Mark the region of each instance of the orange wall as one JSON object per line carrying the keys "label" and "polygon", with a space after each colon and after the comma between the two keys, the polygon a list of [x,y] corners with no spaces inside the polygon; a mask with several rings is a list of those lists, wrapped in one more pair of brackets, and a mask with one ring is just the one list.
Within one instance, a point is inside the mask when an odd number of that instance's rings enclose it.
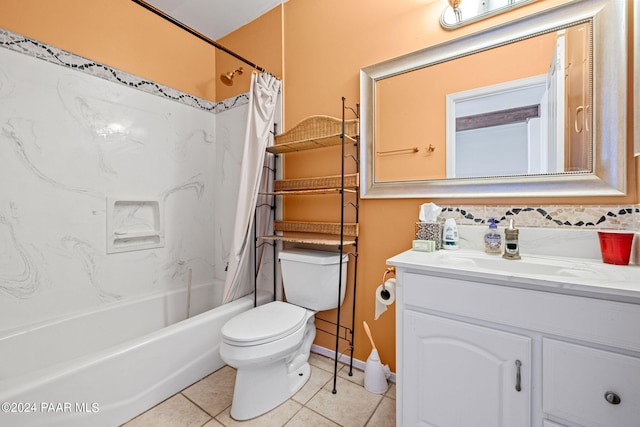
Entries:
{"label": "orange wall", "polygon": [[[283,76],[282,51],[282,7],[276,7],[253,22],[220,39],[219,43],[253,63],[280,78]],[[221,84],[218,78],[217,83],[217,100],[223,100],[248,91],[250,86],[252,68],[227,54],[218,50],[216,55],[218,74],[224,73],[242,67],[244,72],[242,76],[234,77],[234,83],[231,87]]]}
{"label": "orange wall", "polygon": [[93,60],[209,100],[215,100],[215,48],[158,17],[130,0],[60,0],[52,1],[30,0],[1,0],[0,5],[0,27],[74,53]]}

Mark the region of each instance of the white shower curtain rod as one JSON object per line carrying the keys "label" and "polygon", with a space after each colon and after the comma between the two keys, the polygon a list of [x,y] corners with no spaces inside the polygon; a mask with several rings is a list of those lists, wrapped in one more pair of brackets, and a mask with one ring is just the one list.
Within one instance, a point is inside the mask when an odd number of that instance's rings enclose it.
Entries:
{"label": "white shower curtain rod", "polygon": [[209,44],[243,62],[253,68],[259,71],[268,73],[273,75],[272,73],[232,51],[206,36],[190,27],[186,25],[157,8],[143,0],[132,0],[133,2],[138,4],[166,20],[186,31]]}

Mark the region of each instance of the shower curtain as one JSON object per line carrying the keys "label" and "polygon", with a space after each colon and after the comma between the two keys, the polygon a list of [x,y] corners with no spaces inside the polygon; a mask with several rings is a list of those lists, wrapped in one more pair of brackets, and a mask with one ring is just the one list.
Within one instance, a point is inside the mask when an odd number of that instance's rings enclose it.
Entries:
{"label": "shower curtain", "polygon": [[[268,188],[270,173],[266,167],[269,160],[265,154],[266,148],[270,142],[280,95],[281,81],[267,73],[253,73],[249,97],[249,108],[245,140],[235,224],[228,262],[228,266],[223,296],[223,304],[253,292],[253,278],[254,270],[251,256],[253,248],[252,233],[254,222],[254,214],[258,217],[256,221],[258,235],[267,233],[267,229],[272,222],[272,211],[269,207],[256,209],[258,193]],[[261,246],[256,255],[256,264],[261,267],[263,251]],[[263,275],[258,274],[258,279]]]}

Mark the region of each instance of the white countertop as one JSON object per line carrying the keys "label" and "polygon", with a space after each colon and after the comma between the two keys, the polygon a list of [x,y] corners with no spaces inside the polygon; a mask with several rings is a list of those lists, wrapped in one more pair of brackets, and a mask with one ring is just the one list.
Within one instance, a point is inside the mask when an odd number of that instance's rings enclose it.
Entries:
{"label": "white countertop", "polygon": [[461,249],[452,251],[442,250],[434,252],[405,251],[387,260],[388,264],[407,271],[480,282],[551,292],[569,294],[636,304],[640,304],[640,265],[628,265],[624,266],[605,264],[598,260],[555,256],[521,254],[522,260],[508,260],[499,255],[488,254],[483,251],[472,249]]}

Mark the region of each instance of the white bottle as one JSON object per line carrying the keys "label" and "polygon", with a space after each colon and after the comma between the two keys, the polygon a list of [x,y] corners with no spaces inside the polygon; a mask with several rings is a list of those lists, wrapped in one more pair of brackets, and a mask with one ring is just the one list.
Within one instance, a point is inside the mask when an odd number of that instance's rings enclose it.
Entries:
{"label": "white bottle", "polygon": [[459,238],[457,226],[455,220],[452,218],[447,218],[444,224],[443,233],[443,249],[450,250],[454,250],[458,248],[457,246]]}

